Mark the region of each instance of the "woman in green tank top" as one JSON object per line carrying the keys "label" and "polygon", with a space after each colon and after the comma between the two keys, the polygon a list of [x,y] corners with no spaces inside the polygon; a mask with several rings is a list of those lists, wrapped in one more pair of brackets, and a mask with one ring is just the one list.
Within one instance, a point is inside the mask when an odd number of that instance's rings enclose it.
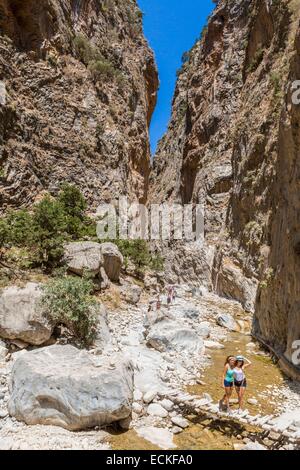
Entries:
{"label": "woman in green tank top", "polygon": [[225,390],[225,394],[221,400],[220,399],[219,407],[221,411],[223,408],[224,403],[227,411],[230,411],[230,398],[232,394],[234,383],[234,370],[236,362],[236,360],[234,356],[229,356],[226,360],[223,373],[222,382],[222,386]]}

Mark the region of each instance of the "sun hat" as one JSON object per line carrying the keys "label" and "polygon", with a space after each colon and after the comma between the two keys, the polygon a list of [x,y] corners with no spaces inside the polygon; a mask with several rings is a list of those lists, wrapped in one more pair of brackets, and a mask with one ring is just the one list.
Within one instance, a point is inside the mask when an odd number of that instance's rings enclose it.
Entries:
{"label": "sun hat", "polygon": [[236,360],[241,361],[245,360],[244,359],[244,357],[240,355],[238,355],[237,357],[236,355]]}

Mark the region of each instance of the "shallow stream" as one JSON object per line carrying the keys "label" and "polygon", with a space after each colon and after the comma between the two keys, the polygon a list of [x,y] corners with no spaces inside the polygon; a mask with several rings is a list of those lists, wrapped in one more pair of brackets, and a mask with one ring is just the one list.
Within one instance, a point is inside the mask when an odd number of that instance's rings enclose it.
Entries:
{"label": "shallow stream", "polygon": [[[261,414],[276,414],[280,406],[277,390],[286,380],[278,368],[269,356],[265,355],[262,351],[246,353],[248,344],[252,337],[238,333],[232,333],[224,343],[225,349],[210,351],[211,364],[203,373],[201,379],[206,385],[195,385],[187,387],[188,392],[200,396],[204,393],[209,393],[215,402],[219,401],[223,393],[221,386],[223,366],[225,358],[229,355],[244,354],[253,364],[247,371],[248,388],[245,397],[245,405],[252,415]],[[233,426],[219,422],[211,423],[210,420],[199,419],[191,417],[193,424],[186,430],[174,437],[174,442],[180,450],[233,450],[234,444],[240,443],[245,434],[259,432],[255,428],[248,425],[243,426],[237,423]],[[111,441],[112,448],[130,450],[136,449],[155,450],[159,448],[138,436],[134,429],[130,431],[113,435]],[[248,398],[253,398],[258,401],[255,405],[247,403]],[[232,402],[232,409],[237,408],[237,404]],[[236,399],[235,391],[231,398]]]}

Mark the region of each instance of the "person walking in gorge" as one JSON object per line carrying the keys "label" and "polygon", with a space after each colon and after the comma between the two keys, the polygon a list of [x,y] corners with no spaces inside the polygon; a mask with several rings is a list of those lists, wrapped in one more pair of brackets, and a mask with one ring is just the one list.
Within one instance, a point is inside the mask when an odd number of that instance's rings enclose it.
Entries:
{"label": "person walking in gorge", "polygon": [[237,356],[235,366],[233,372],[235,389],[237,393],[239,402],[239,411],[243,409],[243,404],[244,396],[247,386],[247,381],[245,373],[245,369],[252,365],[251,361],[250,361],[242,356]]}
{"label": "person walking in gorge", "polygon": [[233,356],[228,356],[225,363],[224,368],[222,380],[222,386],[225,390],[225,394],[221,400],[220,399],[219,406],[220,410],[224,410],[223,409],[224,404],[226,407],[226,411],[230,412],[230,399],[232,394],[234,383],[234,371],[236,364],[236,358]]}

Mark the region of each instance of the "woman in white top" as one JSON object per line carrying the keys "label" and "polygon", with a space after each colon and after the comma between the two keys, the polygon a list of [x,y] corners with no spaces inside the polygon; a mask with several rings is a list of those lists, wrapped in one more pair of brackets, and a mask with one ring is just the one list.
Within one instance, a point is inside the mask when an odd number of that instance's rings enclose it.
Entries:
{"label": "woman in white top", "polygon": [[247,386],[247,381],[245,373],[245,369],[252,365],[252,362],[242,356],[237,356],[235,366],[233,371],[235,388],[238,396],[239,404],[239,410],[243,410],[243,402],[244,396]]}

